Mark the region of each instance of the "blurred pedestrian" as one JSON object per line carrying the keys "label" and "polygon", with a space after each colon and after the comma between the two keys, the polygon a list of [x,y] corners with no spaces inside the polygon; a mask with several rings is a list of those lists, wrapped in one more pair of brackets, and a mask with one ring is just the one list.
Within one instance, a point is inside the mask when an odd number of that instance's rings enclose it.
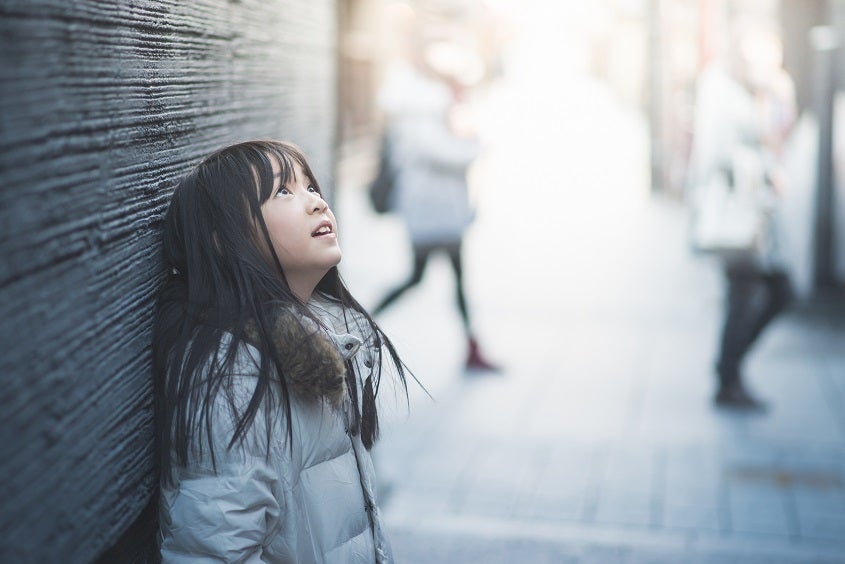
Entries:
{"label": "blurred pedestrian", "polygon": [[463,238],[474,217],[468,194],[467,171],[480,152],[480,145],[472,129],[465,98],[466,87],[448,67],[454,63],[456,71],[467,57],[465,52],[445,42],[430,42],[415,36],[416,45],[408,59],[395,62],[389,69],[379,95],[379,102],[386,115],[390,157],[396,173],[393,207],[403,220],[412,246],[413,264],[408,278],[386,294],[374,309],[375,316],[390,306],[402,295],[421,281],[428,261],[436,252],[448,256],[454,275],[455,295],[467,342],[466,368],[470,371],[495,371],[499,369],[484,356],[473,331],[464,284]]}
{"label": "blurred pedestrian", "polygon": [[714,399],[717,406],[760,411],[767,406],[749,391],[743,379],[742,362],[767,326],[786,306],[793,295],[784,257],[782,220],[780,206],[787,181],[781,162],[784,142],[795,120],[794,88],[791,79],[781,65],[781,46],[775,33],[757,24],[741,23],[735,31],[727,65],[719,61],[712,61],[697,79],[696,108],[691,165],[693,186],[704,186],[716,175],[723,175],[732,191],[742,191],[745,186],[753,186],[753,196],[761,226],[756,246],[750,254],[721,256],[726,285],[724,322],[721,330],[716,368],[718,387]]}
{"label": "blurred pedestrian", "polygon": [[375,499],[375,479],[369,451],[378,435],[376,402],[383,357],[387,357],[404,385],[403,365],[388,339],[346,289],[336,269],[341,258],[336,221],[302,152],[288,142],[244,142],[213,153],[184,178],[175,191],[163,227],[163,254],[169,274],[159,296],[154,343],[154,355],[161,472],[160,523],[161,558],[165,562],[389,562],[392,558]]}

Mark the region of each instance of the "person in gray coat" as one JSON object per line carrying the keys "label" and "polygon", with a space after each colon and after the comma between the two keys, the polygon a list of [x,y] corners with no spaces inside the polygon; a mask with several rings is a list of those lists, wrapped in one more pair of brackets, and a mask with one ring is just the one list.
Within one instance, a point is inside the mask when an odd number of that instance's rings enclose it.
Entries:
{"label": "person in gray coat", "polygon": [[448,256],[454,275],[455,296],[466,339],[467,353],[465,367],[469,373],[499,372],[500,368],[488,360],[481,350],[471,320],[464,284],[463,239],[475,216],[468,194],[467,171],[481,152],[480,144],[467,123],[464,99],[466,87],[456,78],[436,69],[425,57],[424,42],[417,47],[410,61],[398,61],[390,67],[379,95],[379,103],[387,118],[386,139],[390,158],[395,174],[395,190],[392,195],[391,208],[402,219],[411,244],[412,268],[407,278],[385,294],[373,310],[377,316],[397,301],[401,296],[421,282],[429,259],[438,252]]}
{"label": "person in gray coat", "polygon": [[158,439],[161,473],[160,518],[160,551],[163,562],[391,563],[391,547],[385,536],[377,503],[373,464],[369,451],[379,434],[375,400],[385,359],[404,387],[405,368],[389,340],[345,288],[336,269],[341,257],[335,220],[301,151],[290,143],[268,141],[240,143],[213,153],[186,176],[175,190],[163,226],[163,255],[169,273],[159,295],[154,338]]}

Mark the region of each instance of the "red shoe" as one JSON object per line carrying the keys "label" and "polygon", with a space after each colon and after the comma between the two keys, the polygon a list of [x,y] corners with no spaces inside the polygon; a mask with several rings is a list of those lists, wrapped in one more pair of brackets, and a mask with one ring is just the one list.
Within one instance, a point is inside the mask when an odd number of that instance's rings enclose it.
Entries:
{"label": "red shoe", "polygon": [[468,345],[469,350],[465,366],[467,371],[480,372],[501,372],[501,368],[485,359],[481,352],[476,340],[473,338],[469,338]]}

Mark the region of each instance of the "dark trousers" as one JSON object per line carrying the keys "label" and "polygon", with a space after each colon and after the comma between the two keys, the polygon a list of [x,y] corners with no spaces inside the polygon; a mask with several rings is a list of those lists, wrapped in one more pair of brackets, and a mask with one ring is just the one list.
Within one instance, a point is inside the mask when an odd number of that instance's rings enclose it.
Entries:
{"label": "dark trousers", "polygon": [[727,286],[726,306],[727,310],[722,330],[717,369],[721,385],[734,383],[741,379],[740,366],[743,359],[765,328],[785,307],[791,299],[792,293],[789,279],[784,272],[763,272],[750,265],[728,265],[725,270]]}
{"label": "dark trousers", "polygon": [[445,245],[419,246],[413,247],[413,268],[409,278],[404,282],[389,292],[374,309],[374,316],[388,307],[409,289],[417,285],[422,279],[427,264],[432,254],[439,251],[443,251],[448,255],[454,274],[456,301],[466,333],[470,335],[470,323],[463,282],[463,271],[461,257],[461,243]]}

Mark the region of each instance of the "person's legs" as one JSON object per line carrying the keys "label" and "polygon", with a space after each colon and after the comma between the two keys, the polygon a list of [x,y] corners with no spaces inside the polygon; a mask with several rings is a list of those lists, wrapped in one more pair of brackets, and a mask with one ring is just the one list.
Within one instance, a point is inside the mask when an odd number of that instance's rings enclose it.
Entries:
{"label": "person's legs", "polygon": [[455,292],[457,304],[463,323],[467,340],[467,353],[466,368],[473,371],[497,372],[500,368],[488,361],[482,353],[472,330],[463,281],[462,253],[462,247],[461,243],[445,246],[453,270],[455,281]]}
{"label": "person's legs", "polygon": [[457,304],[467,336],[471,334],[471,328],[463,281],[462,253],[462,246],[460,242],[454,245],[449,245],[446,249],[453,270],[455,283],[455,294]]}
{"label": "person's legs", "polygon": [[763,404],[748,393],[742,381],[741,365],[751,343],[751,338],[760,318],[760,311],[756,299],[764,284],[761,274],[750,266],[728,266],[725,272],[727,287],[726,305],[727,310],[721,335],[719,355],[716,367],[719,379],[719,385],[715,400],[718,405],[750,409],[762,408]]}
{"label": "person's legs", "polygon": [[379,314],[394,302],[405,292],[419,283],[422,279],[425,269],[427,263],[432,251],[431,247],[419,247],[415,246],[413,249],[413,268],[409,278],[403,283],[389,292],[373,310],[374,316]]}
{"label": "person's legs", "polygon": [[740,366],[746,350],[750,324],[753,323],[754,296],[759,285],[757,276],[747,271],[728,268],[725,272],[726,286],[726,313],[721,332],[720,346],[717,364],[717,369],[721,385],[729,384],[739,378]]}
{"label": "person's legs", "polygon": [[783,311],[792,298],[792,289],[788,276],[783,272],[777,271],[775,272],[762,274],[760,278],[765,295],[765,301],[763,307],[750,326],[744,345],[746,351],[750,350],[763,331],[777,315]]}

